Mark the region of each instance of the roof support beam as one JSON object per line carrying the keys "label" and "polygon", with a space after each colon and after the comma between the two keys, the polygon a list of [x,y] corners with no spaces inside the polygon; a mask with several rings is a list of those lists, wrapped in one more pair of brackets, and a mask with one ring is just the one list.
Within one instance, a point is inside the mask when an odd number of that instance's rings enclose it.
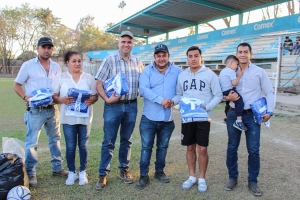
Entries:
{"label": "roof support beam", "polygon": [[[145,36],[142,36],[133,34],[134,36],[135,37],[147,39],[149,37]],[[111,33],[119,35],[121,33],[118,31],[111,31],[108,33]]]}
{"label": "roof support beam", "polygon": [[203,0],[188,0],[186,1],[194,2],[194,3],[208,7],[209,7],[223,11],[235,14],[237,14],[241,13],[241,11],[234,9],[230,7],[223,6],[219,4],[217,4]]}
{"label": "roof support beam", "polygon": [[146,16],[160,19],[176,22],[184,24],[195,25],[198,23],[191,21],[182,19],[169,16],[158,14],[148,12],[141,15]]}
{"label": "roof support beam", "polygon": [[239,15],[239,19],[238,24],[241,25],[243,24],[243,13],[242,13],[240,14]]}
{"label": "roof support beam", "polygon": [[142,26],[135,24],[128,23],[124,23],[123,26],[127,26],[141,29],[145,29],[154,31],[162,33],[166,33],[166,31],[159,29],[150,27]]}
{"label": "roof support beam", "polygon": [[254,7],[247,9],[243,10],[244,14],[246,12],[252,11],[258,9],[264,8],[270,6],[276,5],[282,3],[284,3],[289,1],[291,0],[276,0],[270,3],[264,4],[263,4],[259,6]]}

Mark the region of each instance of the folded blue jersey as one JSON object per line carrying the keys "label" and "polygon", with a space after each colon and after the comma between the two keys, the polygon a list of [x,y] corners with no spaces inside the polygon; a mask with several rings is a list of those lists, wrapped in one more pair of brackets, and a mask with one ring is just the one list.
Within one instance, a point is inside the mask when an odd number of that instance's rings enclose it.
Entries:
{"label": "folded blue jersey", "polygon": [[255,121],[260,124],[264,118],[260,117],[267,113],[267,104],[266,99],[267,98],[263,97],[258,99],[257,100],[250,104],[250,107],[253,113],[254,117]]}
{"label": "folded blue jersey", "polygon": [[[88,107],[85,103],[86,100],[90,98],[91,94],[91,91],[84,90],[80,90],[75,88],[70,88],[67,93],[68,97],[73,97],[74,101],[71,105],[66,105],[66,111],[75,111],[75,112],[84,113],[88,113]],[[66,112],[67,115],[76,116],[76,113],[73,113],[71,112],[71,114]]]}
{"label": "folded blue jersey", "polygon": [[115,96],[118,96],[126,94],[129,92],[129,88],[126,76],[123,72],[120,72],[104,82],[104,88],[107,96],[110,97],[115,90]]}
{"label": "folded blue jersey", "polygon": [[30,97],[29,100],[29,107],[35,107],[46,106],[52,103],[53,101],[52,97],[53,93],[49,88],[44,89],[44,88],[41,89],[35,90],[29,95],[33,97]]}
{"label": "folded blue jersey", "polygon": [[202,106],[204,102],[198,99],[194,98],[189,98],[183,97],[180,102],[180,111],[182,119],[185,118],[201,118],[208,119],[208,115],[206,111],[206,110],[201,107]]}

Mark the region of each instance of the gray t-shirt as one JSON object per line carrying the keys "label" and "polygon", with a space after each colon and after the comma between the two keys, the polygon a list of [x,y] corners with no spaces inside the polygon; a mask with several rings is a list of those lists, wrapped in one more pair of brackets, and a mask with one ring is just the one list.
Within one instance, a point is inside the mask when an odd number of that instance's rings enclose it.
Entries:
{"label": "gray t-shirt", "polygon": [[236,72],[232,69],[228,67],[226,67],[220,72],[219,76],[219,80],[222,91],[223,92],[231,89],[235,86],[232,85],[232,80],[233,80],[237,79],[236,74]]}

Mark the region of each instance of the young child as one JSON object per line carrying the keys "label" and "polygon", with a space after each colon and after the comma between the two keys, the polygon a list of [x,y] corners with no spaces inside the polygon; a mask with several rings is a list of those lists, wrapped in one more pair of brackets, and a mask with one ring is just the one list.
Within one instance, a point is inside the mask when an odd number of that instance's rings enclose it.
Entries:
{"label": "young child", "polygon": [[[232,55],[229,55],[225,60],[226,67],[220,72],[219,79],[222,91],[224,96],[228,95],[230,91],[234,91],[238,94],[240,98],[236,101],[234,102],[235,106],[234,110],[236,114],[237,118],[236,122],[232,125],[236,128],[242,131],[246,131],[247,129],[243,123],[242,120],[242,116],[244,108],[244,103],[242,98],[238,93],[235,88],[235,87],[238,83],[242,75],[242,71],[237,74],[236,73],[238,66],[239,62],[236,56]],[[226,107],[225,109],[225,113],[226,111]],[[227,105],[226,106],[230,109]]]}

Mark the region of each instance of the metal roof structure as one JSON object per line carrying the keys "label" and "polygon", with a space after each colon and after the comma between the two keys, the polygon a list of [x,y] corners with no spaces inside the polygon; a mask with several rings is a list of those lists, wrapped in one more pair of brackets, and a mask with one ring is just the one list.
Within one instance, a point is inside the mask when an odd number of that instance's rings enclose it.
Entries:
{"label": "metal roof structure", "polygon": [[118,34],[125,30],[131,31],[135,37],[144,38],[146,39],[155,36],[162,34],[167,34],[170,32],[188,27],[195,26],[197,35],[198,31],[198,25],[211,21],[235,15],[239,15],[239,23],[241,26],[243,19],[243,13],[258,9],[290,1],[291,0],[161,0],[148,7],[107,29],[106,32]]}

